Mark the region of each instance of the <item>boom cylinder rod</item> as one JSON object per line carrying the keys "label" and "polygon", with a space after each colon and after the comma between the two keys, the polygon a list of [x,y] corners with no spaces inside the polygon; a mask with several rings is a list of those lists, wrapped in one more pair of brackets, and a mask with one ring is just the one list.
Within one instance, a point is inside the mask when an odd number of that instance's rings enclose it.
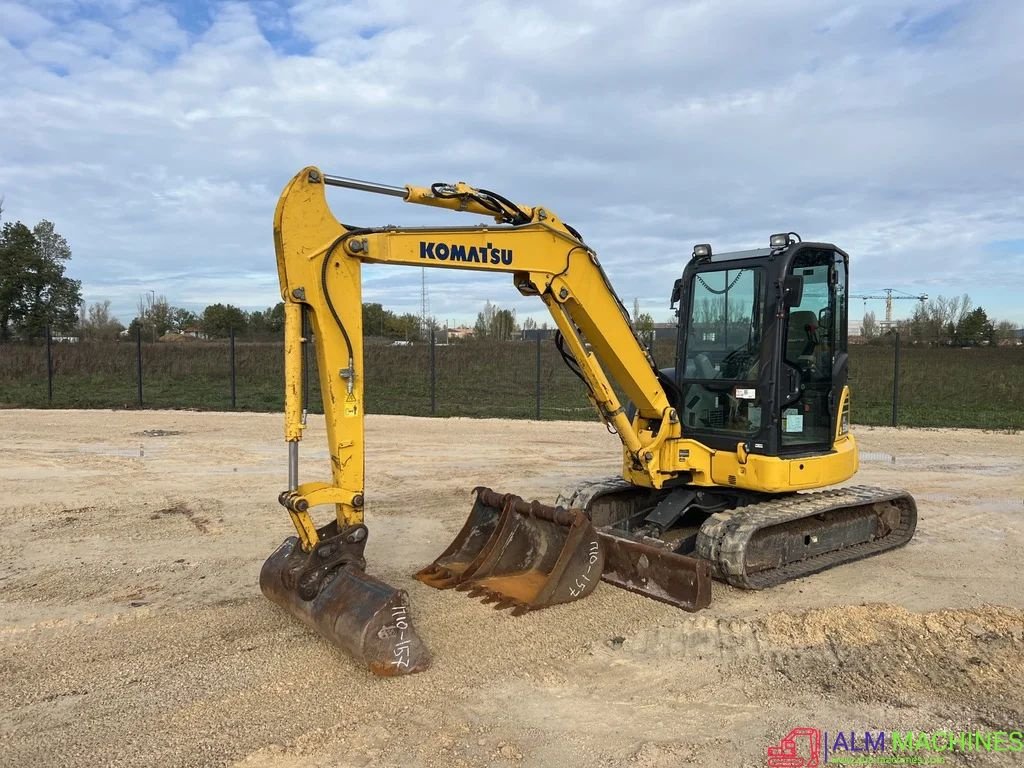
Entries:
{"label": "boom cylinder rod", "polygon": [[373,193],[406,198],[408,194],[407,187],[398,187],[360,180],[345,177],[335,176],[324,174],[323,180],[326,185],[354,189]]}
{"label": "boom cylinder rod", "polygon": [[298,486],[299,458],[299,445],[297,441],[288,442],[288,488],[292,491],[296,490]]}

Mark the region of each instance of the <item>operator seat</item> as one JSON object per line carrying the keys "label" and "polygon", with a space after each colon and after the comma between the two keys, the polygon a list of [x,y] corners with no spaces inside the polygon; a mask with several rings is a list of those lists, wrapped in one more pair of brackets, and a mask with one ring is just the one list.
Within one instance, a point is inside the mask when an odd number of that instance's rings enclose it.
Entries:
{"label": "operator seat", "polygon": [[818,318],[815,312],[807,310],[790,312],[787,331],[786,348],[786,360],[791,363],[797,364],[803,358],[812,361],[817,339]]}

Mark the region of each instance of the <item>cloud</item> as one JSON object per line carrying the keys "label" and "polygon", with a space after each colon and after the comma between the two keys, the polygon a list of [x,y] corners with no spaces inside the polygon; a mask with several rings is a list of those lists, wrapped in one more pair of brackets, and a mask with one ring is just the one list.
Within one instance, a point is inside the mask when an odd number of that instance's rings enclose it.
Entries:
{"label": "cloud", "polygon": [[[1024,26],[1024,6],[1010,1],[985,3],[787,0],[775,3],[572,0],[561,3],[349,2],[307,0],[288,6],[268,2],[165,5],[140,2],[89,4],[60,1],[0,5],[0,109],[7,118],[0,153],[0,188],[7,218],[52,219],[74,248],[71,272],[83,280],[87,300],[111,299],[124,320],[130,319],[139,294],[151,289],[193,309],[220,300],[258,309],[277,300],[270,227],[277,193],[298,169],[312,162],[333,173],[397,184],[465,180],[524,202],[549,206],[586,235],[625,302],[667,319],[667,291],[696,242],[712,242],[717,250],[763,245],[771,231],[796,230],[808,238],[834,241],[853,254],[853,291],[887,287],[934,294],[968,292],[994,315],[1024,323],[1024,310],[1007,287],[1024,289],[1024,255],[991,246],[1024,238],[1024,65],[1018,38]],[[505,278],[435,270],[428,274],[431,311],[440,319],[471,319],[487,299],[541,317],[538,302],[520,298]],[[345,222],[464,225],[466,218],[363,195],[331,192],[335,212]],[[419,312],[421,276],[417,271],[378,267],[366,270],[366,297],[401,311]]]}

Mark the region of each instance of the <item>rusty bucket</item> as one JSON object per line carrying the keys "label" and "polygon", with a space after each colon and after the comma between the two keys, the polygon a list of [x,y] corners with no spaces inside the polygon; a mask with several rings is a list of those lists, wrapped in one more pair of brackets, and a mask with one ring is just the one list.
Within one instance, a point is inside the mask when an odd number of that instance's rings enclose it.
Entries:
{"label": "rusty bucket", "polygon": [[296,537],[290,537],[270,556],[261,569],[260,586],[264,595],[287,612],[366,665],[372,673],[382,676],[397,676],[426,670],[430,664],[430,653],[412,627],[407,593],[369,575],[362,570],[361,545],[365,545],[365,527],[357,526],[363,531],[361,539],[341,545],[359,549],[359,556],[324,573],[318,573],[317,565],[326,558],[316,550],[305,553]]}
{"label": "rusty bucket", "polygon": [[478,488],[473,508],[463,528],[442,555],[415,576],[424,583],[439,588],[456,587],[499,608],[511,608],[514,615],[584,597],[591,593],[600,579],[604,563],[604,555],[597,535],[587,515],[580,510],[569,510],[526,501],[512,494],[499,494],[487,488]]}
{"label": "rusty bucket", "polygon": [[440,556],[429,565],[417,572],[414,577],[429,586],[440,589],[451,588],[470,578],[489,552],[495,540],[495,534],[505,506],[511,494],[499,494],[486,487],[478,487],[474,489],[475,501],[469,516],[458,534]]}

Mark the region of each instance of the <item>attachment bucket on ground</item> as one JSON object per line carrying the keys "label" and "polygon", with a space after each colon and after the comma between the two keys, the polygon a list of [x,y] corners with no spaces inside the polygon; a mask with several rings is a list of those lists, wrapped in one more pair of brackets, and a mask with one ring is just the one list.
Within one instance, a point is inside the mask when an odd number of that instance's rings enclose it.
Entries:
{"label": "attachment bucket on ground", "polygon": [[[394,676],[423,671],[429,667],[431,655],[412,627],[407,593],[364,573],[360,561],[343,564],[323,574],[316,574],[317,548],[306,554],[296,537],[289,537],[264,564],[260,576],[260,587],[265,596],[328,640],[365,664],[377,676]],[[365,544],[365,533],[359,543]],[[309,579],[312,572],[316,581]]]}
{"label": "attachment bucket on ground", "polygon": [[433,563],[415,575],[421,582],[437,588],[456,587],[500,608],[511,608],[516,615],[548,606],[580,599],[594,590],[603,568],[604,557],[597,535],[586,513],[524,500],[512,494],[499,494],[488,488],[477,488],[473,509],[462,529],[449,546]]}

